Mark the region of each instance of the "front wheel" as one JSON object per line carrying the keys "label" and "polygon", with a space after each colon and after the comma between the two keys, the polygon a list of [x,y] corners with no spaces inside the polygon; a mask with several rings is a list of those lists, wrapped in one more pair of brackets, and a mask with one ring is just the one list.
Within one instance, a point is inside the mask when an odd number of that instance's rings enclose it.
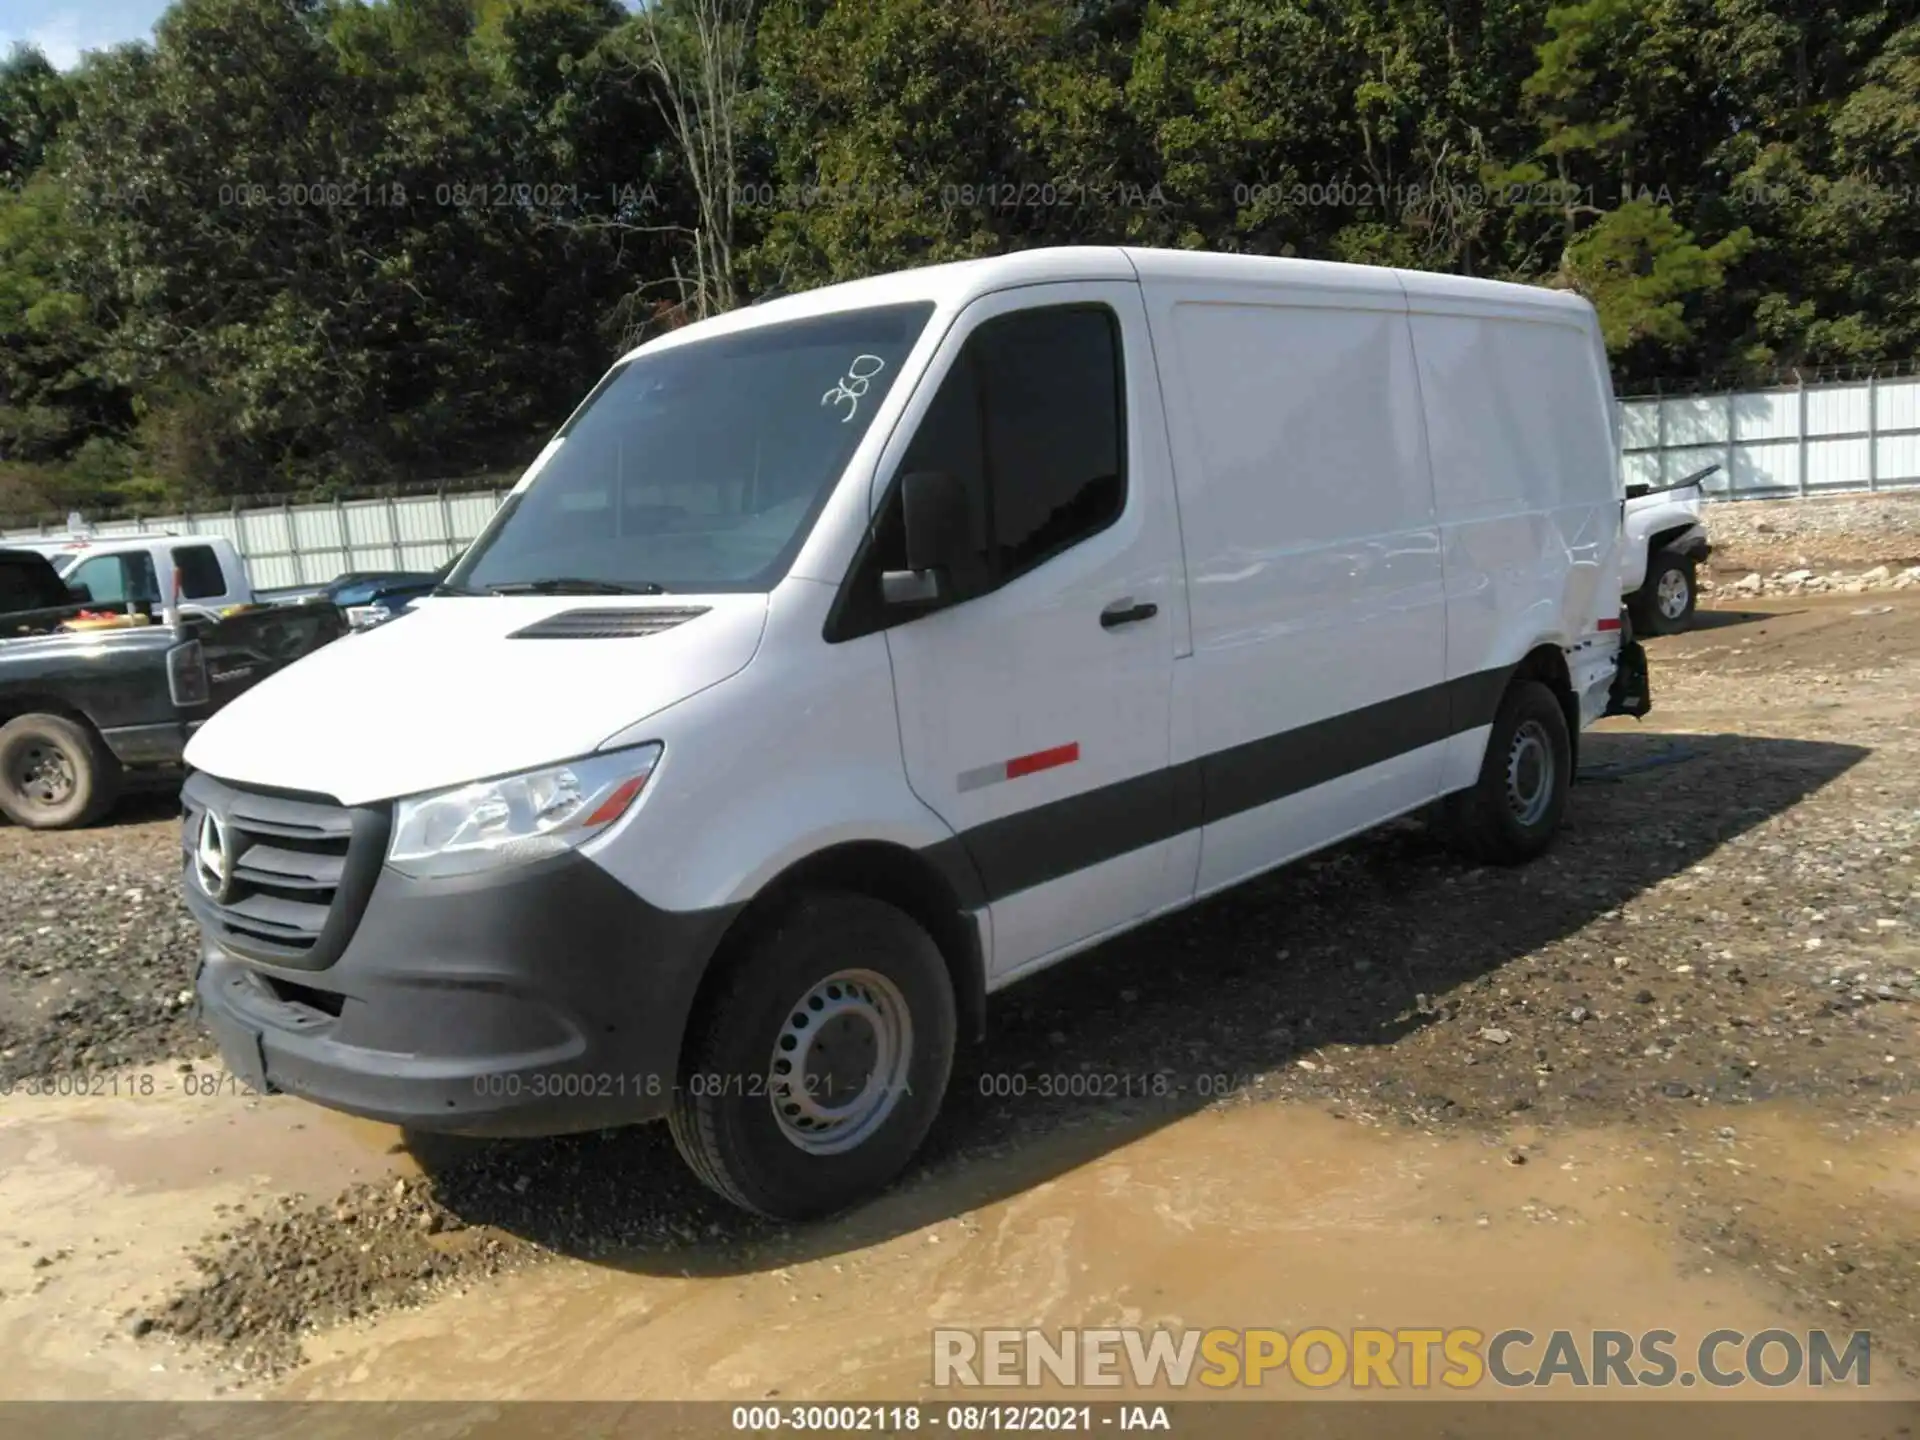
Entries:
{"label": "front wheel", "polygon": [[1488,863],[1515,864],[1534,858],[1548,847],[1564,812],[1572,766],[1572,746],[1565,712],[1551,689],[1536,680],[1518,680],[1507,690],[1493,724],[1479,779],[1472,788],[1447,797],[1441,808],[1448,837],[1470,856]]}
{"label": "front wheel", "polygon": [[1658,635],[1679,633],[1689,627],[1697,605],[1696,571],[1693,559],[1662,549],[1650,557],[1645,581],[1629,602],[1637,631],[1645,634]]}
{"label": "front wheel", "polygon": [[943,957],[926,931],[900,910],[865,895],[830,893],[803,896],[754,933],[697,1011],[683,1059],[670,1125],[677,1147],[702,1182],[745,1209],[778,1218],[806,1219],[837,1211],[882,1189],[904,1169],[930,1129],[946,1089],[957,1035],[954,995]]}

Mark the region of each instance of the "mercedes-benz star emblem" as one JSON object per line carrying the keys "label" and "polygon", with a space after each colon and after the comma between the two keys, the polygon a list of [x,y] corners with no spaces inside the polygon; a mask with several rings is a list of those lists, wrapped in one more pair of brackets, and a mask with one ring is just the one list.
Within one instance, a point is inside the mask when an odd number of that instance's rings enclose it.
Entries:
{"label": "mercedes-benz star emblem", "polygon": [[196,879],[207,896],[217,903],[224,902],[230,884],[232,867],[227,830],[217,815],[209,809],[204,813],[200,823],[194,857]]}

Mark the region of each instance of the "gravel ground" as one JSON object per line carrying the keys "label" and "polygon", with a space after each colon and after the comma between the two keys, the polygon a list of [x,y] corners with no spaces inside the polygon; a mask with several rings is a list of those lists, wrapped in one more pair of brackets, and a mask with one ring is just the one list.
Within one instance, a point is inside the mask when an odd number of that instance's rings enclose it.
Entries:
{"label": "gravel ground", "polygon": [[1714,567],[1724,572],[1737,570],[1786,571],[1809,567],[1857,571],[1884,563],[1896,569],[1920,564],[1920,487],[1878,494],[1834,496],[1808,500],[1719,502],[1705,506],[1704,522],[1715,548]]}
{"label": "gravel ground", "polygon": [[[1722,1160],[1757,1101],[1780,1101],[1815,1118],[1834,1144],[1911,1131],[1920,910],[1920,593],[1868,605],[1842,596],[1705,611],[1695,633],[1653,643],[1655,715],[1589,735],[1564,838],[1542,862],[1512,871],[1465,865],[1409,821],[1278,872],[1016,987],[994,1003],[988,1043],[962,1059],[947,1109],[907,1190],[920,1212],[958,1213],[1201,1108],[1281,1098],[1318,1104],[1363,1125],[1489,1134],[1609,1125],[1690,1157],[1671,1219],[1695,1256],[1759,1271],[1821,1320],[1868,1327],[1894,1364],[1920,1361],[1920,1220],[1894,1196],[1862,1195],[1844,1217],[1784,1206],[1778,1176]],[[198,1255],[199,1279],[127,1325],[211,1343],[256,1375],[297,1363],[302,1333],[428,1297],[556,1252],[593,1258],[644,1247],[658,1266],[741,1267],[779,1234],[707,1197],[678,1167],[662,1127],[520,1145],[418,1143],[426,1178],[378,1182],[232,1219]],[[174,895],[178,823],[155,810],[73,836],[0,831],[0,1074],[15,1077],[205,1052],[179,997],[192,962],[192,930]]]}
{"label": "gravel ground", "polygon": [[[1683,1150],[1691,1181],[1670,1200],[1672,1220],[1701,1260],[1757,1269],[1822,1320],[1869,1326],[1895,1364],[1920,1358],[1912,1208],[1864,1203],[1844,1220],[1778,1209],[1779,1176],[1723,1162],[1753,1101],[1798,1103],[1844,1141],[1912,1127],[1920,890],[1920,597],[1899,595],[1890,613],[1859,618],[1848,601],[1808,602],[1789,616],[1732,611],[1655,648],[1655,719],[1587,736],[1586,772],[1561,843],[1542,862],[1514,871],[1464,865],[1414,822],[1398,825],[1277,873],[1015,988],[995,1003],[988,1044],[966,1057],[912,1190],[932,1210],[954,1214],[1205,1106],[1283,1099],[1316,1103],[1365,1125],[1502,1134],[1612,1125]],[[303,1328],[401,1303],[555,1252],[592,1258],[643,1248],[657,1267],[746,1267],[775,1233],[710,1199],[683,1175],[659,1126],[617,1134],[429,1152],[430,1181],[396,1188],[390,1181],[262,1217],[207,1250],[204,1279],[155,1320],[180,1336],[221,1341],[243,1366],[271,1373],[297,1361]],[[1034,1092],[1056,1077],[1085,1076],[1107,1094],[1045,1098]],[[1026,1084],[1018,1100],[990,1096],[1006,1075]],[[1116,1097],[1113,1076],[1149,1092]]]}
{"label": "gravel ground", "polygon": [[68,834],[41,834],[0,823],[0,1067],[0,1082],[86,1072],[198,1053],[205,1049],[191,1007],[191,975],[196,946],[194,927],[178,896],[179,854],[177,797],[143,796],[125,801],[112,824]]}

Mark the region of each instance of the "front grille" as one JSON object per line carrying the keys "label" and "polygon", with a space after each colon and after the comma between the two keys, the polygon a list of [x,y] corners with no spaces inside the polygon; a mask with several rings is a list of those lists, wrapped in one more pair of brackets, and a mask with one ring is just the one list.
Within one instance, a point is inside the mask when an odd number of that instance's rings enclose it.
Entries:
{"label": "front grille", "polygon": [[389,820],[386,806],[345,807],[327,797],[236,786],[197,772],[183,786],[183,881],[188,906],[222,947],[244,958],[307,969],[324,968],[338,958],[361,916],[384,856]]}

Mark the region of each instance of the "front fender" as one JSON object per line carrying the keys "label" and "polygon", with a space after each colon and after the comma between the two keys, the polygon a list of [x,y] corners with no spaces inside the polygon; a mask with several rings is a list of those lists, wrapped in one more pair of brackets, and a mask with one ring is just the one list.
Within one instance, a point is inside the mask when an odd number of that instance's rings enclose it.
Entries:
{"label": "front fender", "polygon": [[[832,646],[819,639],[821,606],[780,605],[773,610],[766,642],[743,671],[602,742],[604,749],[659,740],[665,748],[660,765],[633,813],[590,847],[595,859],[652,904],[672,910],[694,910],[749,902],[774,878],[814,853],[855,842],[876,842],[924,852],[953,839],[951,829],[915,795],[907,783],[885,637],[879,633]],[[817,586],[821,600],[831,600],[831,587]]]}

